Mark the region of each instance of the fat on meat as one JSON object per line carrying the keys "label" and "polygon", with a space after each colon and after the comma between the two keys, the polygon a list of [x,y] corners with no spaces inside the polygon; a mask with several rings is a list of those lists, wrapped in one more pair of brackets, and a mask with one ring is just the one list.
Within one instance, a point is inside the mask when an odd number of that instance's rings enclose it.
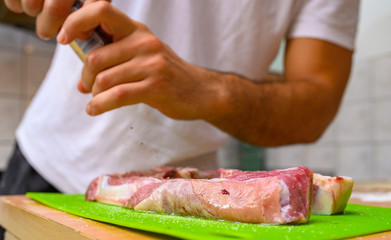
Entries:
{"label": "fat on meat", "polygon": [[[314,172],[313,177],[313,203],[311,213],[321,215],[329,215],[340,214],[344,212],[353,189],[354,182],[351,177],[341,176],[325,176]],[[233,169],[219,169],[220,177],[230,177],[240,175],[256,174],[257,173],[263,174],[267,174],[267,172],[249,172]]]}
{"label": "fat on meat", "polygon": [[285,224],[290,223],[306,223],[310,217],[313,195],[313,172],[305,167],[300,167],[278,170],[251,173],[231,174],[222,170],[216,171],[201,171],[194,168],[183,168],[159,167],[147,172],[133,172],[121,174],[105,175],[99,176],[92,181],[86,193],[86,200],[95,201],[127,207],[139,211],[148,211],[160,213],[182,215],[251,223]]}
{"label": "fat on meat", "polygon": [[351,177],[341,176],[324,176],[320,174],[314,174],[314,178],[313,182],[314,188],[314,198],[312,212],[314,214],[327,215],[340,214],[344,212],[353,189],[354,182]]}

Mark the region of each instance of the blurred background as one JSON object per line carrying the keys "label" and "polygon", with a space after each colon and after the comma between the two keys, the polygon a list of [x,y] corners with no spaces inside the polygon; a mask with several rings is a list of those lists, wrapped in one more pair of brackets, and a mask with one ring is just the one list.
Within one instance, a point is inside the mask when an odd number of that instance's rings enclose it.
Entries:
{"label": "blurred background", "polygon": [[[265,149],[252,146],[231,139],[223,146],[218,155],[220,167],[233,168],[239,168],[247,170],[284,168],[294,166],[303,165],[323,174],[351,176],[357,180],[391,180],[391,43],[391,0],[363,0],[361,4],[361,13],[351,78],[338,115],[319,141],[314,144],[298,145]],[[25,110],[39,86],[49,66],[55,46],[55,41],[43,41],[37,38],[33,30],[34,26],[34,20],[25,16],[13,14],[6,10],[1,0],[0,11],[0,173],[7,165],[12,149],[15,137],[14,132]],[[282,64],[283,57],[280,53],[271,67],[271,71],[283,72]],[[281,49],[285,48],[282,43]]]}
{"label": "blurred background", "polygon": [[[374,1],[361,0],[360,18],[353,66],[348,86],[341,106],[338,115],[321,139],[316,144],[291,146],[271,149],[266,150],[266,167],[271,169],[276,168],[303,165],[321,173],[350,176],[357,180],[378,180],[391,179],[391,44],[391,1],[385,0]],[[271,67],[277,71],[282,70],[281,63],[282,56],[279,56]]]}

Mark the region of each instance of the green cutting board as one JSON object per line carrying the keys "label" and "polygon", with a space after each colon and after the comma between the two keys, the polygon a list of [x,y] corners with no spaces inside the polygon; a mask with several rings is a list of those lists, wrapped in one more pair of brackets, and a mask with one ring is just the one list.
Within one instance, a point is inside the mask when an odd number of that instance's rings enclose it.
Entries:
{"label": "green cutting board", "polygon": [[164,234],[186,239],[236,239],[234,240],[246,239],[338,239],[358,236],[391,230],[391,208],[386,208],[367,206],[355,204],[348,204],[344,215],[327,216],[312,215],[309,222],[310,223],[297,225],[277,225],[236,223],[232,222],[211,220],[199,218],[160,214],[144,212],[139,212],[126,208],[94,202],[89,202],[84,200],[84,195],[68,195],[56,193],[27,193],[27,196],[39,202],[54,208],[60,210],[79,216],[99,221],[141,230]]}

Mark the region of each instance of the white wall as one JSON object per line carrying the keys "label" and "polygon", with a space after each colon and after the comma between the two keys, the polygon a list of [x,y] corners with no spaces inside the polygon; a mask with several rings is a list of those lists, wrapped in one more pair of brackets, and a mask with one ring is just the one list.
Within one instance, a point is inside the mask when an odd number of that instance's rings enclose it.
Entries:
{"label": "white wall", "polygon": [[39,86],[49,66],[55,45],[53,42],[45,42],[38,39],[34,33],[21,30],[17,28],[6,25],[0,24],[0,172],[6,167],[15,141],[15,131],[18,124],[22,117],[23,113]]}
{"label": "white wall", "polygon": [[364,0],[361,2],[360,19],[360,23],[358,29],[358,36],[356,44],[357,48],[356,55],[356,60],[359,61],[366,60],[372,58],[381,56],[391,52],[391,0]]}
{"label": "white wall", "polygon": [[[380,179],[391,179],[391,52],[391,0],[363,0],[361,4],[360,22],[358,28],[358,32],[352,72],[344,99],[337,117],[320,140],[315,144],[291,146],[287,147],[273,148],[267,150],[267,168],[281,168],[299,165],[305,165],[319,172],[342,175],[351,176],[357,180]],[[282,68],[282,62],[273,64],[275,69]],[[278,61],[282,60],[280,56]]]}

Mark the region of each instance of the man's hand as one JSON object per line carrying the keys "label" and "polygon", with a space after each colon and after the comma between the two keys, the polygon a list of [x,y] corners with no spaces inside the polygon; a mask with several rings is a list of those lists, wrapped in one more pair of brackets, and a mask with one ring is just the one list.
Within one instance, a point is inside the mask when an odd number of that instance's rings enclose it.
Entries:
{"label": "man's hand", "polygon": [[65,45],[76,39],[86,39],[94,29],[99,26],[113,37],[113,43],[91,51],[87,56],[82,73],[82,80],[78,85],[81,92],[92,92],[93,98],[86,108],[87,114],[96,115],[122,106],[140,103],[145,103],[157,109],[169,117],[176,119],[200,119],[204,117],[213,102],[210,98],[217,97],[213,82],[200,77],[204,70],[187,63],[180,58],[166,45],[162,42],[144,25],[131,19],[107,2],[97,2],[90,4],[86,4],[79,10],[70,15],[65,22],[57,38],[58,42]]}

